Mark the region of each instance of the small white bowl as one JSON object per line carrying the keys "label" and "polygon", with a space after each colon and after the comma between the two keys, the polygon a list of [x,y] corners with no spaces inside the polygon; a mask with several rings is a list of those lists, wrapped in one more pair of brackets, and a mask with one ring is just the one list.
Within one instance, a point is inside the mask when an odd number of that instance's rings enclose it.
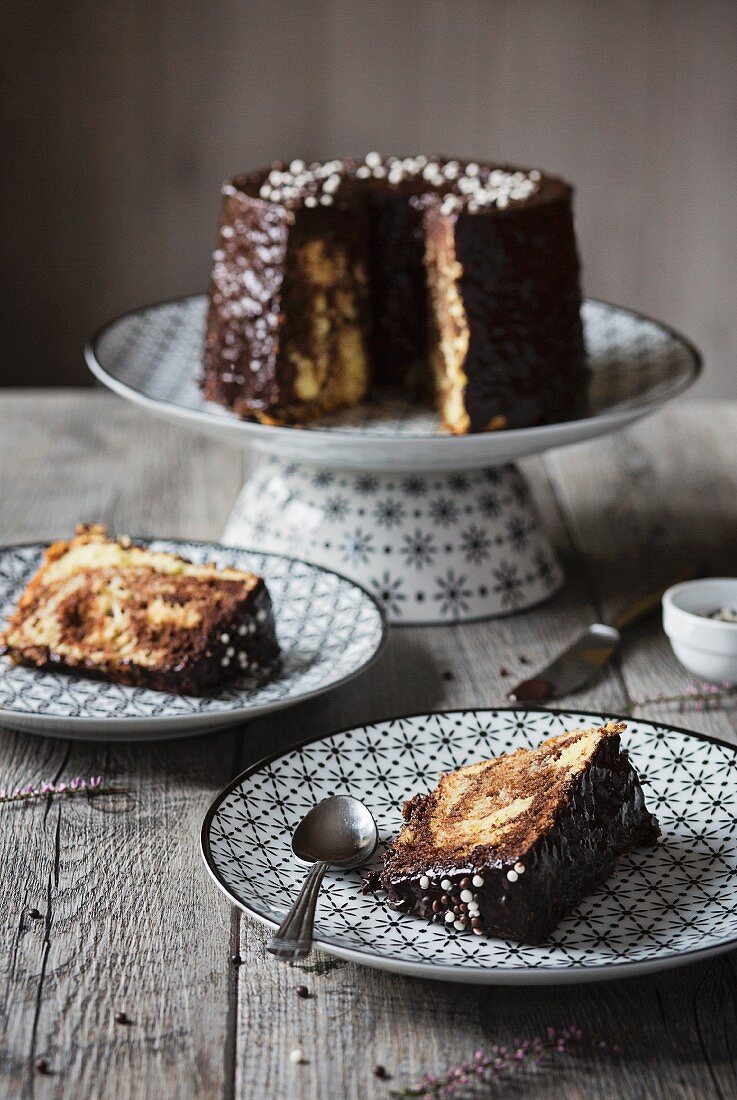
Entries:
{"label": "small white bowl", "polygon": [[664,630],[670,641],[674,654],[684,667],[698,676],[715,683],[737,682],[737,624],[705,617],[723,607],[737,607],[737,578],[706,578],[681,583],[671,587],[663,595],[662,602]]}

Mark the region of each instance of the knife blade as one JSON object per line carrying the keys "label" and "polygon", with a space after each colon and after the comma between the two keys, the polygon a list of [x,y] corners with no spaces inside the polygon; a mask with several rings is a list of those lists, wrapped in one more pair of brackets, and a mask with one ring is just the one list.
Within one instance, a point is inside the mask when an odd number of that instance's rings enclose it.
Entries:
{"label": "knife blade", "polygon": [[621,635],[617,628],[599,623],[593,623],[575,642],[535,676],[520,683],[509,693],[509,698],[516,702],[541,702],[574,692],[589,683],[608,662],[620,643]]}
{"label": "knife blade", "polygon": [[659,606],[663,593],[673,584],[694,577],[702,570],[691,565],[669,581],[635,602],[617,615],[612,624],[592,623],[577,640],[534,676],[519,683],[509,692],[508,697],[515,702],[543,702],[572,693],[588,685],[603,669],[616,651],[621,641],[622,631],[640,621]]}

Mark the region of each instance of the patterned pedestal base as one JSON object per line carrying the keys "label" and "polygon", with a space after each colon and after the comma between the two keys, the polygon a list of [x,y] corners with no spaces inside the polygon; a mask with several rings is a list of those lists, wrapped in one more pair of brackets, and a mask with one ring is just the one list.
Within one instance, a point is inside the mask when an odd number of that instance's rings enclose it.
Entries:
{"label": "patterned pedestal base", "polygon": [[244,485],[223,535],[225,544],[291,555],[340,572],[362,585],[380,600],[391,623],[435,624],[467,621],[524,610],[552,595],[564,578],[534,509],[525,480],[514,465],[449,473],[367,473],[310,466],[267,456]]}

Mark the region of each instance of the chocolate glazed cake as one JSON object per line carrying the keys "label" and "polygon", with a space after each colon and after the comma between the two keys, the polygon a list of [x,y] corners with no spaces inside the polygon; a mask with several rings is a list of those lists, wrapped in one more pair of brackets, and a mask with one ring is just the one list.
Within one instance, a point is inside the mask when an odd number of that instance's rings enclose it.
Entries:
{"label": "chocolate glazed cake", "polygon": [[533,944],[544,943],[564,916],[610,876],[619,855],[639,846],[654,846],[660,833],[656,819],[647,809],[639,779],[619,741],[625,723],[610,723],[602,727],[575,731],[548,739],[535,750],[522,750],[461,768],[442,777],[436,789],[427,795],[418,795],[404,805],[405,824],[387,854],[379,880],[367,880],[367,889],[386,889],[389,905],[402,911],[462,931]]}
{"label": "chocolate glazed cake", "polygon": [[248,673],[262,677],[276,670],[279,653],[269,595],[262,578],[248,572],[211,565],[195,565],[178,556],[137,546],[128,539],[110,540],[102,526],[79,527],[75,538],[50,545],[44,563],[24,590],[0,643],[15,664],[72,672],[166,692],[201,695]]}
{"label": "chocolate glazed cake", "polygon": [[374,152],[361,161],[349,159],[310,164],[298,160],[239,177],[224,186],[219,245],[214,253],[202,385],[205,397],[264,423],[298,423],[360,402],[374,385],[400,387],[417,397],[433,394],[445,428],[460,433],[516,428],[573,418],[583,413],[587,378],[580,314],[579,264],[573,226],[571,186],[539,171],[435,157],[382,158]]}

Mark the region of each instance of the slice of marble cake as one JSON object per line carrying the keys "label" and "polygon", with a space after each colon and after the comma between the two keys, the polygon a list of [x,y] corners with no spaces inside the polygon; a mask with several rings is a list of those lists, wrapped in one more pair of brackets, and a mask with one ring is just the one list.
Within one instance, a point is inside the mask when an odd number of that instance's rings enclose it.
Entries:
{"label": "slice of marble cake", "polygon": [[654,845],[660,833],[656,818],[647,810],[640,780],[619,740],[626,724],[613,722],[600,727],[573,731],[547,739],[535,750],[521,750],[460,768],[443,776],[434,791],[414,797],[403,806],[404,826],[387,853],[379,882],[393,908],[457,930],[533,944],[545,942],[563,917],[610,876],[618,856],[636,847]]}

